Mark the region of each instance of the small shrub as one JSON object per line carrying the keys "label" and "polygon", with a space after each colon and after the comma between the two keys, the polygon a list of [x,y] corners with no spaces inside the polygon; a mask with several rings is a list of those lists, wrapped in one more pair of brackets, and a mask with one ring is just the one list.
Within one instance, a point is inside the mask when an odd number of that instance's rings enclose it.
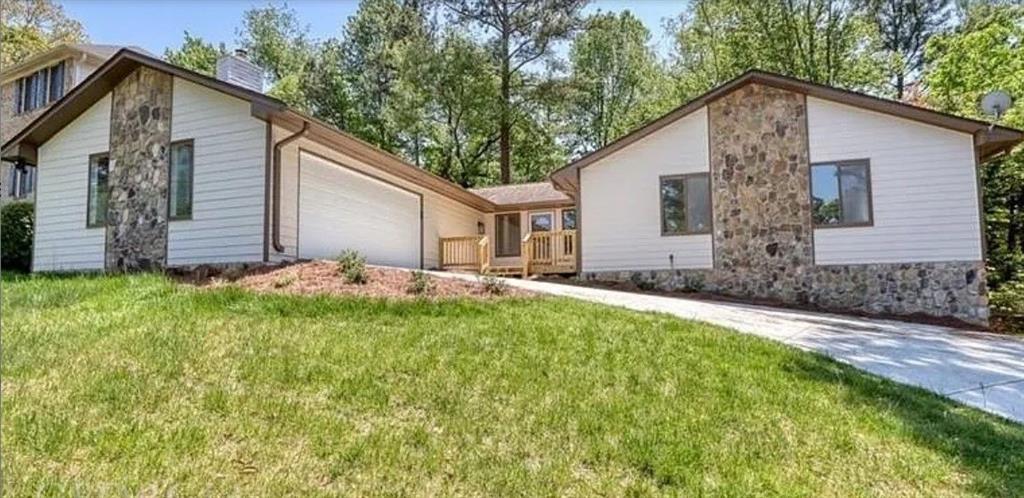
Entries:
{"label": "small shrub", "polygon": [[481,282],[486,292],[492,295],[503,295],[507,293],[508,289],[508,284],[496,277],[491,275],[486,275],[481,278]]}
{"label": "small shrub", "polygon": [[278,277],[273,283],[274,288],[280,288],[287,287],[293,284],[298,279],[296,275],[292,274],[284,275]]}
{"label": "small shrub", "polygon": [[654,281],[643,278],[640,273],[634,273],[631,278],[632,283],[640,290],[645,291],[651,291],[655,290],[656,286]]}
{"label": "small shrub", "polygon": [[31,259],[34,227],[33,226],[33,217],[34,207],[31,202],[19,201],[4,205],[0,212],[0,255],[0,266],[6,271],[15,271],[28,272],[31,268]]}
{"label": "small shrub", "polygon": [[368,280],[366,268],[365,258],[354,250],[346,250],[337,258],[339,275],[340,274],[344,277],[346,282],[352,284],[365,284]]}
{"label": "small shrub", "polygon": [[1024,280],[1013,281],[1005,282],[996,290],[989,293],[989,303],[992,311],[1000,315],[1024,317]]}
{"label": "small shrub", "polygon": [[410,294],[419,295],[425,295],[430,293],[433,288],[433,282],[428,274],[422,271],[413,271],[410,275],[409,283],[406,291]]}

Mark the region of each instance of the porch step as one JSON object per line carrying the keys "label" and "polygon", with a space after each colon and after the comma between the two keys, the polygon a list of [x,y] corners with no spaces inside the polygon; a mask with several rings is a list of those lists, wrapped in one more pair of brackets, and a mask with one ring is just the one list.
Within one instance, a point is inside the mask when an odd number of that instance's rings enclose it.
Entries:
{"label": "porch step", "polygon": [[492,266],[487,269],[486,274],[490,275],[507,277],[508,276],[521,276],[523,271],[522,266]]}

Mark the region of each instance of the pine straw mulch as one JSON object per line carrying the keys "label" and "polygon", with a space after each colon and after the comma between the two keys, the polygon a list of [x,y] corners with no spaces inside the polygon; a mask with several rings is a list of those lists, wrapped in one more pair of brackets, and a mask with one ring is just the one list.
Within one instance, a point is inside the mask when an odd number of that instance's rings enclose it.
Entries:
{"label": "pine straw mulch", "polygon": [[182,275],[180,279],[187,283],[205,288],[214,288],[232,285],[257,292],[305,295],[328,295],[402,299],[430,298],[437,299],[463,298],[484,299],[533,296],[531,292],[505,285],[498,285],[496,289],[489,290],[479,279],[475,281],[429,276],[430,290],[424,296],[409,292],[412,270],[366,265],[367,282],[363,284],[348,283],[338,270],[338,263],[333,261],[317,260],[289,264],[260,266],[243,270],[225,270],[214,275],[204,272]]}

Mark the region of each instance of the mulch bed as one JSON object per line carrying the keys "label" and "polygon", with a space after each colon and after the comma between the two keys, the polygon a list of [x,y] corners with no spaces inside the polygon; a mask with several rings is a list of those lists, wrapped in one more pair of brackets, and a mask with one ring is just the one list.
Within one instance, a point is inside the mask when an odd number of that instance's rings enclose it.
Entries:
{"label": "mulch bed", "polygon": [[279,265],[259,266],[247,269],[231,269],[218,272],[208,268],[180,275],[178,280],[201,287],[218,287],[231,285],[258,292],[305,295],[329,295],[403,299],[430,298],[434,299],[457,298],[490,299],[532,296],[531,292],[507,286],[499,293],[489,292],[481,282],[430,276],[431,290],[423,296],[408,292],[412,271],[398,268],[372,266],[368,265],[366,271],[368,279],[365,284],[351,284],[339,273],[337,262],[319,260]]}
{"label": "mulch bed", "polygon": [[649,290],[640,289],[635,283],[627,281],[611,281],[593,280],[581,281],[574,278],[558,277],[546,277],[541,280],[556,283],[653,295],[708,301],[767,306],[801,311],[824,312],[839,315],[873,318],[941,326],[958,329],[1012,334],[1021,332],[997,316],[992,317],[990,327],[986,328],[949,317],[938,317],[919,313],[906,315],[859,312],[855,310],[832,309],[809,305],[800,305],[765,299],[748,299],[704,292],[692,292]]}

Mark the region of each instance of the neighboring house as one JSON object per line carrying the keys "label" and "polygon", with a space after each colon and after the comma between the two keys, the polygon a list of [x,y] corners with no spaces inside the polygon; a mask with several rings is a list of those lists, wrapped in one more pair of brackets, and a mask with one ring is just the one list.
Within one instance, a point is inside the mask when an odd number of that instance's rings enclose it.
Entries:
{"label": "neighboring house", "polygon": [[[83,44],[64,44],[39,54],[0,73],[0,142],[6,142],[61,98],[72,88],[81,82],[105,61],[122,47],[107,45]],[[15,199],[31,199],[34,192],[35,170],[31,167],[15,168],[13,164],[4,162],[0,171],[0,203]]]}
{"label": "neighboring house", "polygon": [[301,113],[260,92],[259,72],[241,56],[231,56],[218,65],[219,79],[210,78],[130,50],[122,50],[38,120],[3,146],[2,158],[38,166],[33,271],[153,269],[211,264],[257,263],[332,257],[346,249],[360,250],[370,263],[415,268],[450,268],[505,274],[582,272],[589,276],[653,280],[664,287],[696,287],[731,294],[844,308],[954,316],[981,323],[987,318],[976,164],[1022,141],[1022,132],[762,73],[750,73],[684,106],[619,141],[554,173],[553,182],[466,190]]}

